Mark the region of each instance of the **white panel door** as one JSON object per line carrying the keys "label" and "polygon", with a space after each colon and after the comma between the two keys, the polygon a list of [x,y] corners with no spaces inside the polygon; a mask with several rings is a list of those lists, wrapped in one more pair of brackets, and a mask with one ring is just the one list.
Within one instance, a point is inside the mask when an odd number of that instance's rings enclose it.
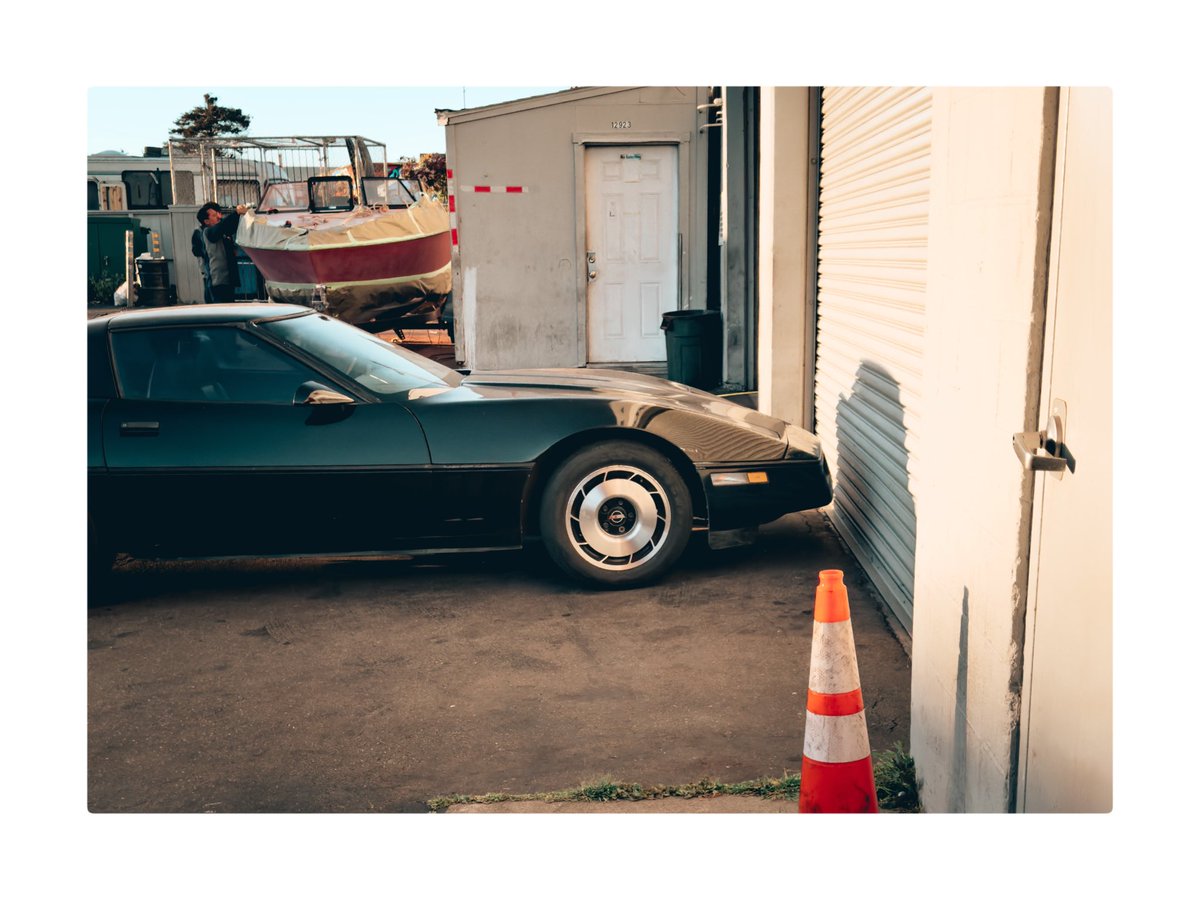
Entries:
{"label": "white panel door", "polygon": [[588,285],[587,294],[588,363],[665,361],[665,339],[660,327],[662,314],[678,308],[679,280],[678,247],[678,148],[673,145],[641,145],[637,146],[594,146],[585,148],[585,188]]}
{"label": "white panel door", "polygon": [[1024,678],[1017,810],[1028,812],[1106,812],[1112,809],[1112,174],[1111,92],[1106,89],[1063,89],[1060,102],[1055,207],[1052,231],[1040,428],[1047,429],[1052,415],[1059,414],[1066,457],[1073,460],[1073,471],[1036,473]]}

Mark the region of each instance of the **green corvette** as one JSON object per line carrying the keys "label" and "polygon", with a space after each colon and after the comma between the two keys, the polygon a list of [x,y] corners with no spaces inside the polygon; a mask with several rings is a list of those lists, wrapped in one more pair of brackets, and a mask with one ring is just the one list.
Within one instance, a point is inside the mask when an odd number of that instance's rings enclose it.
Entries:
{"label": "green corvette", "polygon": [[629,586],[654,580],[674,565],[693,532],[738,530],[831,501],[830,480],[819,442],[805,430],[678,383],[613,370],[569,369],[469,373],[453,370],[307,308],[266,302],[160,308],[95,319],[88,323],[88,488],[89,572],[103,575],[118,552],[149,558],[424,552],[472,549],[514,549],[539,538],[564,571],[601,586]]}

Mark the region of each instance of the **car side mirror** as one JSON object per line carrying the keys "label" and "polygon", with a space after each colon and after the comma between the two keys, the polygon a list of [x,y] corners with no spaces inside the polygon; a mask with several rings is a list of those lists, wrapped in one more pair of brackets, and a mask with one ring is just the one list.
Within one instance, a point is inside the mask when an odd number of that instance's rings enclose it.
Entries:
{"label": "car side mirror", "polygon": [[299,405],[354,404],[354,399],[342,393],[316,381],[306,381],[299,386],[294,397],[293,404]]}

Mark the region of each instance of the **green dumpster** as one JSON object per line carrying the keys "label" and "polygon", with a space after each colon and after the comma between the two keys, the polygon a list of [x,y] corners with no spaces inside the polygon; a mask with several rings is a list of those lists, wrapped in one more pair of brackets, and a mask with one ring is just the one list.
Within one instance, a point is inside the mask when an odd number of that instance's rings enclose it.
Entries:
{"label": "green dumpster", "polygon": [[134,257],[148,250],[147,237],[149,229],[143,228],[137,218],[130,216],[98,216],[87,217],[87,272],[89,279],[115,278],[118,284],[125,279],[125,233],[131,230],[134,234]]}
{"label": "green dumpster", "polygon": [[663,313],[661,327],[666,339],[667,376],[669,380],[707,390],[717,386],[721,378],[721,320],[719,310],[678,310]]}

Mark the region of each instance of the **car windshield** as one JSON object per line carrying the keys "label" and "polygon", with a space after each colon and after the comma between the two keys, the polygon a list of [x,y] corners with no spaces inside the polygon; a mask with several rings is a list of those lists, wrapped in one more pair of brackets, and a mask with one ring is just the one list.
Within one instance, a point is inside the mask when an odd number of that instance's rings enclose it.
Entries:
{"label": "car windshield", "polygon": [[262,320],[256,323],[262,330],[298,348],[377,394],[394,394],[430,386],[457,386],[462,380],[457,372],[421,355],[404,349],[355,327],[321,314],[310,313],[276,319]]}

